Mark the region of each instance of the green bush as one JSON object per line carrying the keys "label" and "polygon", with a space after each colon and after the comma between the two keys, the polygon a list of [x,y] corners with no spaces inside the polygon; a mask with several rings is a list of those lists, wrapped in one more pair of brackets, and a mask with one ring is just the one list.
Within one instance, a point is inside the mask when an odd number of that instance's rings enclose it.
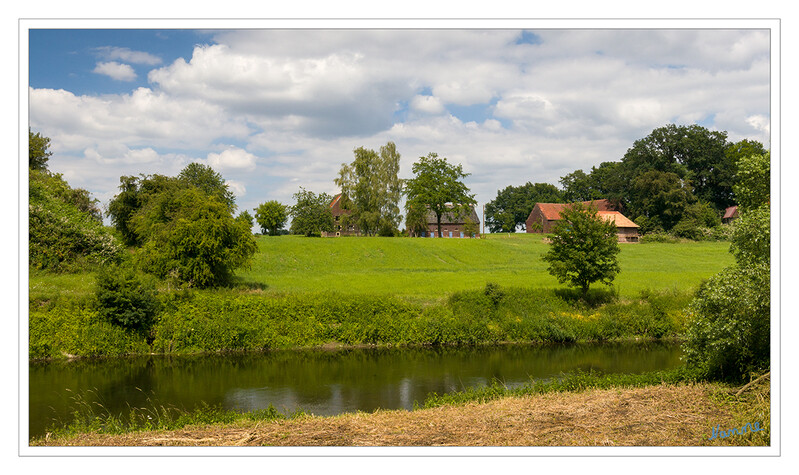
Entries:
{"label": "green bush", "polygon": [[696,368],[708,377],[726,380],[742,380],[751,372],[768,368],[770,359],[770,278],[768,266],[761,264],[745,268],[736,266],[726,269],[709,280],[700,287],[690,308],[687,339],[684,345],[687,361],[690,367]]}
{"label": "green bush", "polygon": [[685,346],[688,365],[709,377],[727,380],[743,380],[750,372],[766,370],[770,364],[770,236],[770,154],[745,157],[739,160],[737,182],[733,187],[741,205],[739,209],[741,215],[734,226],[730,251],[735,256],[736,264],[722,271],[701,286],[691,307],[691,315]]}
{"label": "green bush", "polygon": [[157,304],[156,285],[153,278],[139,273],[130,265],[111,265],[105,267],[98,272],[96,282],[96,295],[99,314],[108,321],[128,329],[139,331],[148,331],[152,324],[158,308]]}
{"label": "green bush", "polygon": [[122,328],[107,321],[95,310],[88,307],[56,307],[47,310],[31,312],[29,318],[29,355],[30,359],[51,358],[60,358],[72,356],[94,357],[149,353],[149,348],[143,336],[129,332]]}
{"label": "green bush", "polygon": [[122,248],[98,218],[87,193],[82,190],[74,190],[58,175],[43,171],[30,170],[29,184],[29,264],[31,269],[43,269],[62,272],[80,269],[86,266],[94,266],[117,260],[121,254]]}

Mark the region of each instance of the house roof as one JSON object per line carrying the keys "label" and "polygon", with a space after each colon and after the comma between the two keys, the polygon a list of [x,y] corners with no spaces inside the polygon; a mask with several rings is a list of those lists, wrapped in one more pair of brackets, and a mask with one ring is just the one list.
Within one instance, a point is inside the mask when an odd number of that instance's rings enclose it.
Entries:
{"label": "house roof", "polygon": [[[566,203],[537,203],[535,206],[539,208],[545,219],[550,220],[560,220],[560,214],[564,208],[571,205]],[[581,203],[585,206],[590,206],[592,205],[598,209],[598,211],[613,211],[613,207],[609,200],[605,199],[601,199],[601,200],[587,201]]]}
{"label": "house roof", "polygon": [[599,211],[598,215],[605,220],[614,222],[617,228],[638,228],[639,226],[629,219],[617,211]]}
{"label": "house roof", "polygon": [[333,208],[337,202],[341,199],[342,194],[340,193],[336,195],[335,196],[331,202],[330,204],[330,208]]}
{"label": "house roof", "polygon": [[723,219],[727,219],[735,217],[735,215],[737,212],[738,207],[736,206],[732,206],[727,208],[726,207],[725,213],[723,217]]}
{"label": "house roof", "polygon": [[[457,216],[452,212],[445,212],[441,218],[441,224],[454,224],[463,223],[468,216],[474,223],[479,224],[479,218],[473,206],[469,206],[470,210],[466,215]],[[437,224],[436,215],[432,210],[428,209],[426,216],[426,222],[429,224]],[[447,205],[448,207],[452,207],[452,205]]]}
{"label": "house roof", "polygon": [[[592,205],[598,209],[597,214],[607,221],[611,221],[615,224],[617,228],[639,228],[636,224],[620,212],[612,209],[613,207],[609,200],[604,199],[600,200],[582,202],[583,205],[588,206]],[[546,220],[551,221],[557,221],[561,219],[560,213],[571,204],[561,203],[538,203],[534,206],[539,209]]]}

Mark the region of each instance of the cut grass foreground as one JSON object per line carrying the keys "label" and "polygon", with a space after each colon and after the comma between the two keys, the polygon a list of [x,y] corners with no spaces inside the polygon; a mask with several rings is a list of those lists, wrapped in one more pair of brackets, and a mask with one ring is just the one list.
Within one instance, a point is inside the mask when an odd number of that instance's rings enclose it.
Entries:
{"label": "cut grass foreground", "polygon": [[[535,394],[496,397],[487,402],[470,401],[411,411],[383,411],[349,414],[332,417],[299,416],[258,420],[244,415],[231,422],[193,425],[171,430],[151,430],[112,434],[86,432],[56,435],[32,441],[30,445],[67,446],[718,446],[770,445],[770,383],[763,379],[739,394],[739,388],[721,384],[685,382],[609,387],[560,388]],[[764,430],[712,438],[714,427],[724,431],[757,423]],[[578,376],[578,380],[590,383],[590,377]]]}

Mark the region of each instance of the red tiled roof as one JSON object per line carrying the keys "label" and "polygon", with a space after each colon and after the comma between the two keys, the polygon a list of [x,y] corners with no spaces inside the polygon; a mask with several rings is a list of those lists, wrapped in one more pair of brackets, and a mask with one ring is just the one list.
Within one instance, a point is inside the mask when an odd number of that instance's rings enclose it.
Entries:
{"label": "red tiled roof", "polygon": [[340,193],[335,196],[330,205],[330,208],[333,208],[335,204],[339,201],[342,195],[341,193]]}
{"label": "red tiled roof", "polygon": [[537,203],[536,205],[540,210],[545,219],[550,220],[559,220],[561,211],[567,206],[566,204],[552,203]]}
{"label": "red tiled roof", "polygon": [[733,218],[736,212],[738,207],[736,206],[733,206],[726,208],[725,213],[722,219],[726,219]]}
{"label": "red tiled roof", "polygon": [[[537,203],[536,206],[538,206],[546,220],[559,220],[561,211],[567,206],[571,204],[557,203]],[[589,206],[593,205],[598,211],[613,211],[613,208],[609,200],[605,199],[588,201],[580,203],[585,206]]]}
{"label": "red tiled roof", "polygon": [[598,211],[599,216],[608,221],[613,221],[617,228],[624,228],[631,227],[638,228],[639,226],[629,219],[617,211]]}
{"label": "red tiled roof", "polygon": [[[606,220],[613,221],[617,228],[624,228],[629,227],[638,228],[639,226],[618,211],[612,210],[612,206],[608,200],[597,200],[593,201],[582,202],[583,205],[588,206],[592,205],[598,209],[598,215]],[[561,219],[560,213],[571,204],[555,203],[537,203],[536,205],[539,209],[546,220],[551,221],[556,221]]]}

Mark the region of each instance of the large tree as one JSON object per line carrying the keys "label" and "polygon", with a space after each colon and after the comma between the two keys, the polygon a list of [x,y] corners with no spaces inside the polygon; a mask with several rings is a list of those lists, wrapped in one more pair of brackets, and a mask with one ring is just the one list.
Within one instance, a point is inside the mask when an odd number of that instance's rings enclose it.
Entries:
{"label": "large tree", "polygon": [[235,196],[219,173],[215,171],[212,167],[194,162],[186,166],[179,174],[178,179],[185,184],[196,187],[209,196],[214,196],[224,203],[232,212],[236,210],[235,200]]}
{"label": "large tree", "polygon": [[486,223],[491,233],[502,232],[514,232],[520,227],[524,226],[526,220],[536,203],[540,202],[547,203],[558,203],[563,201],[563,194],[556,186],[546,183],[529,183],[519,186],[509,186],[498,192],[496,198],[485,205],[485,217]]}
{"label": "large tree", "polygon": [[277,236],[286,223],[288,218],[288,208],[284,205],[275,200],[271,200],[261,204],[254,209],[256,221],[260,227],[263,235]]}
{"label": "large tree", "polygon": [[635,141],[633,145],[624,155],[620,172],[625,181],[632,182],[637,176],[650,171],[656,171],[676,174],[680,179],[687,180],[691,185],[691,191],[698,199],[710,203],[719,211],[733,204],[732,189],[732,180],[735,165],[727,152],[726,131],[711,131],[699,125],[680,126],[670,124],[653,130],[647,137]]}
{"label": "large tree", "polygon": [[699,370],[707,377],[740,381],[746,379],[750,373],[769,370],[770,361],[770,153],[742,157],[738,163],[734,191],[741,203],[740,209],[741,215],[736,222],[730,249],[735,258],[735,263],[702,284],[689,308],[690,317],[684,348],[688,365]]}
{"label": "large tree", "polygon": [[298,234],[308,236],[318,236],[323,232],[329,232],[333,231],[334,225],[333,217],[329,207],[333,198],[326,193],[316,194],[301,187],[299,191],[293,195],[296,203],[290,209],[292,220],[290,228],[292,234]]}
{"label": "large tree", "polygon": [[381,147],[379,154],[373,150],[360,147],[354,150],[355,159],[349,164],[342,164],[339,176],[335,181],[347,199],[343,202],[352,213],[344,216],[343,225],[353,224],[357,226],[362,234],[375,235],[383,231],[393,231],[398,228],[400,219],[399,206],[402,184],[398,177],[400,156],[393,141]]}
{"label": "large tree", "polygon": [[645,218],[649,228],[668,231],[681,220],[686,209],[697,200],[691,190],[690,184],[679,177],[676,173],[653,170],[649,170],[635,177],[631,183],[628,195],[630,202],[628,209],[630,215],[637,223],[640,218]]}
{"label": "large tree", "polygon": [[615,224],[600,217],[593,206],[586,207],[580,203],[573,203],[561,212],[561,219],[554,227],[548,252],[542,258],[549,264],[548,271],[561,282],[580,288],[583,296],[587,295],[591,283],[598,281],[610,285],[620,270],[617,260],[617,255],[620,251]]}
{"label": "large tree", "polygon": [[251,232],[251,218],[236,219],[233,214],[235,209],[232,195],[221,176],[209,167],[195,163],[188,166],[176,177],[160,175],[124,176],[120,178],[120,192],[108,203],[107,212],[115,227],[127,245],[139,248],[136,252],[137,262],[147,271],[161,277],[171,276],[184,283],[200,287],[223,285],[229,282],[235,269],[248,266],[256,248]]}
{"label": "large tree", "polygon": [[180,281],[196,287],[213,287],[229,283],[235,269],[248,266],[257,248],[248,223],[234,218],[227,204],[214,195],[208,195],[198,187],[182,187],[154,198],[153,205],[144,208],[136,221],[138,232],[147,237],[137,256],[144,269],[160,277],[175,277]]}
{"label": "large tree", "polygon": [[405,193],[407,197],[406,208],[409,212],[429,209],[436,215],[438,233],[441,237],[441,219],[444,213],[453,213],[465,216],[475,203],[474,195],[469,193],[469,188],[461,181],[470,174],[463,172],[461,164],[453,165],[448,163],[446,158],[439,158],[436,153],[432,152],[425,157],[421,157],[411,168],[415,176],[405,182]]}
{"label": "large tree", "polygon": [[29,168],[36,170],[43,170],[47,169],[47,163],[52,153],[49,149],[50,143],[50,139],[42,135],[38,131],[35,135],[29,128]]}

